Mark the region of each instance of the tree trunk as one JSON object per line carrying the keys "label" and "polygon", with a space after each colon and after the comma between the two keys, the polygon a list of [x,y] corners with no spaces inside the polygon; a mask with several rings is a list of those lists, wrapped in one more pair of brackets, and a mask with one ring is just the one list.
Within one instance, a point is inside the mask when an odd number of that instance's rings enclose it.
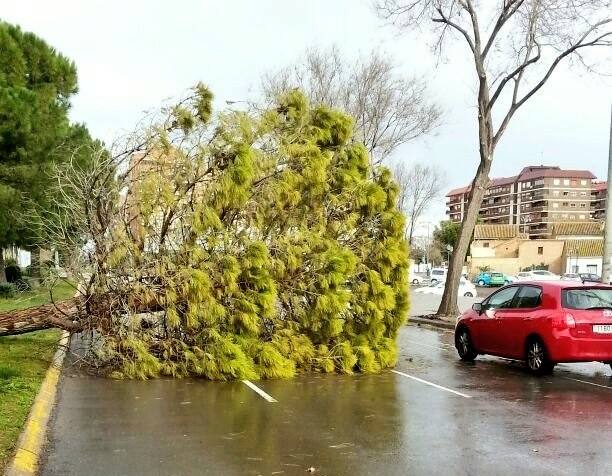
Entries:
{"label": "tree trunk", "polygon": [[51,328],[58,328],[74,332],[81,330],[82,326],[77,320],[79,313],[79,307],[82,303],[82,298],[77,297],[54,304],[48,304],[36,307],[13,311],[9,311],[0,313],[0,336],[24,334],[33,331]]}
{"label": "tree trunk", "polygon": [[492,157],[483,165],[479,166],[473,182],[471,194],[462,222],[458,241],[451,258],[447,275],[444,293],[437,314],[443,316],[457,316],[459,313],[457,302],[458,292],[458,287],[463,266],[472,234],[476,223],[480,206],[489,182],[489,173]]}
{"label": "tree trunk", "polygon": [[0,248],[0,283],[5,283],[7,282],[5,268],[5,262],[2,248]]}
{"label": "tree trunk", "polygon": [[[87,297],[79,296],[57,303],[52,303],[20,310],[0,312],[0,336],[17,335],[50,328],[57,328],[73,332],[79,332],[85,329],[97,328],[107,332],[111,330],[112,311],[110,306],[113,300],[105,295],[101,294]],[[126,297],[126,306],[124,311],[135,314],[152,312],[156,312],[164,309],[155,296],[148,300],[144,300],[138,295]]]}
{"label": "tree trunk", "polygon": [[31,274],[32,279],[37,283],[40,282],[41,275],[40,248],[36,247],[29,250],[31,258],[30,262]]}

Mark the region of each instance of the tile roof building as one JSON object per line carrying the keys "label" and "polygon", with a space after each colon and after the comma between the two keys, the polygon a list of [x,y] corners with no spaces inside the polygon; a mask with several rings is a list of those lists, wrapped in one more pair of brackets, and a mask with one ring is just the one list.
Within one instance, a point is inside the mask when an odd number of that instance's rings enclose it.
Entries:
{"label": "tile roof building", "polygon": [[[479,219],[482,224],[493,224],[516,225],[531,238],[547,238],[554,235],[553,227],[555,223],[562,222],[588,223],[594,219],[602,219],[604,211],[607,183],[595,181],[595,177],[591,172],[584,170],[563,170],[555,166],[529,166],[523,168],[517,176],[495,178],[491,180],[480,208]],[[450,220],[457,222],[462,221],[470,194],[471,186],[464,186],[450,191],[447,195],[447,215]]]}

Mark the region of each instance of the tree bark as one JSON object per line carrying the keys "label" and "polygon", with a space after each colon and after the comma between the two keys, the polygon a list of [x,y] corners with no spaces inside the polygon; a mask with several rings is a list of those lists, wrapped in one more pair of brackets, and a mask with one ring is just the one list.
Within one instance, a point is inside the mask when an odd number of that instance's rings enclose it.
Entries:
{"label": "tree bark", "polygon": [[441,316],[456,316],[460,313],[457,303],[459,282],[461,277],[461,273],[465,258],[478,215],[479,209],[487,187],[489,182],[489,173],[492,160],[492,155],[485,162],[480,164],[473,182],[470,198],[463,218],[459,236],[450,261],[447,275],[445,288],[437,314]]}
{"label": "tree bark", "polygon": [[0,248],[0,283],[6,283],[7,281],[5,269],[5,262],[3,253],[4,249]]}
{"label": "tree bark", "polygon": [[72,332],[76,332],[82,330],[82,326],[77,319],[79,315],[79,308],[82,304],[82,298],[77,297],[58,303],[44,305],[20,310],[10,311],[0,313],[0,336],[17,335],[50,328],[57,328],[66,330]]}
{"label": "tree bark", "polygon": [[[493,123],[489,106],[490,100],[488,83],[480,50],[480,41],[477,35],[475,49],[475,61],[479,79],[478,106],[478,116],[479,152],[480,162],[473,180],[466,212],[463,217],[458,241],[449,264],[444,292],[437,314],[441,316],[457,316],[459,312],[457,300],[462,269],[483,198],[489,183],[489,174],[495,149]],[[475,33],[479,30],[474,24]]]}
{"label": "tree bark", "polygon": [[[113,300],[107,295],[99,294],[87,297],[79,296],[67,300],[19,310],[8,311],[0,313],[0,336],[17,335],[50,328],[57,328],[69,331],[71,333],[93,328],[107,332],[111,331],[112,312],[110,304]],[[155,297],[145,302],[139,295],[125,297],[126,306],[123,312],[136,314],[159,311],[165,309]]]}

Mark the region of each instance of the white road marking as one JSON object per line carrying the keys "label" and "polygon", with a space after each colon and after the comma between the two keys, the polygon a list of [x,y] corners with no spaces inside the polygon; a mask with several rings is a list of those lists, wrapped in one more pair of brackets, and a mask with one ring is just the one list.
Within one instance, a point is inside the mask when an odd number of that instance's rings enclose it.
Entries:
{"label": "white road marking", "polygon": [[591,382],[578,379],[576,379],[568,377],[562,377],[562,378],[573,381],[582,383],[612,390],[612,387],[599,384]]}
{"label": "white road marking", "polygon": [[414,380],[422,383],[439,389],[445,391],[452,393],[465,398],[472,398],[471,396],[439,385],[408,374],[395,370],[390,371],[394,373]]}
{"label": "white road marking", "polygon": [[277,400],[275,399],[263,390],[248,380],[242,380],[242,382],[258,394],[263,398],[270,403],[277,403]]}

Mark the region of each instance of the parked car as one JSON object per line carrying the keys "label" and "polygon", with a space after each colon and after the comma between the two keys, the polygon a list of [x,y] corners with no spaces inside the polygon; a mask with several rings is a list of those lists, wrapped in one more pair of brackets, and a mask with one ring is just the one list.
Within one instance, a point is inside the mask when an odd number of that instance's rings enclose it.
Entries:
{"label": "parked car", "polygon": [[432,268],[431,270],[430,277],[430,281],[432,285],[442,282],[446,280],[447,273],[447,269],[445,268]]}
{"label": "parked car", "polygon": [[582,279],[579,274],[575,273],[565,273],[561,275],[561,280],[564,281],[571,281],[582,282]]}
{"label": "parked car", "polygon": [[[458,291],[458,295],[468,297],[473,297],[477,296],[477,292],[476,288],[473,283],[461,276]],[[445,281],[433,285],[419,288],[415,290],[416,293],[427,294],[442,295],[444,291],[446,283]]]}
{"label": "parked car", "polygon": [[414,285],[418,285],[422,284],[424,280],[421,276],[417,275],[411,271],[409,275],[409,282]]}
{"label": "parked car", "polygon": [[472,282],[477,284],[480,286],[502,286],[511,282],[510,278],[504,274],[499,272],[481,272],[474,278]]}
{"label": "parked car", "polygon": [[546,281],[551,281],[560,280],[561,278],[560,276],[549,271],[545,270],[534,270],[530,271],[519,272],[517,275],[519,281],[529,280]]}
{"label": "parked car", "polygon": [[579,273],[580,279],[584,282],[600,283],[602,280],[601,276],[591,273]]}
{"label": "parked car", "polygon": [[501,288],[480,303],[476,303],[458,318],[455,333],[455,346],[461,359],[465,361],[472,361],[480,354],[487,354],[525,361],[532,372],[539,375],[549,373],[557,363],[599,361],[612,365],[612,286],[600,284],[586,285],[570,281],[521,282]]}

